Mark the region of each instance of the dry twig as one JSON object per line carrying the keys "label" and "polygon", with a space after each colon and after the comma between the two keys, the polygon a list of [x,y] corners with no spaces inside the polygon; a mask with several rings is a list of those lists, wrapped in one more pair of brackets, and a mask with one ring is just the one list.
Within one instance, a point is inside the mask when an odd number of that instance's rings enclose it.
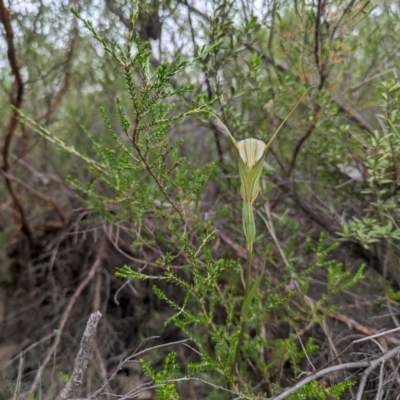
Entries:
{"label": "dry twig", "polygon": [[321,369],[311,374],[283,392],[279,395],[272,398],[271,400],[283,400],[307,384],[323,376],[339,371],[362,368],[368,367],[364,372],[358,390],[356,400],[362,400],[362,397],[367,379],[371,372],[381,364],[383,364],[387,361],[397,356],[400,352],[400,346],[398,346],[393,349],[388,351],[378,358],[372,361],[367,360],[363,361],[349,363],[345,363]]}
{"label": "dry twig", "polygon": [[[10,10],[5,7],[3,0],[0,0],[0,21],[3,25],[6,33],[7,53],[10,66],[14,79],[15,94],[11,98],[11,104],[14,108],[10,117],[3,140],[2,156],[3,160],[2,170],[7,173],[10,167],[9,156],[11,141],[18,123],[18,114],[17,109],[21,107],[23,99],[24,86],[21,75],[14,44],[14,34],[11,22]],[[34,239],[31,228],[27,220],[25,211],[12,185],[11,180],[5,177],[6,186],[13,200],[14,205],[19,214],[19,221],[22,231],[28,239],[32,246],[34,242]]]}
{"label": "dry twig", "polygon": [[72,398],[77,389],[82,385],[82,381],[87,367],[90,353],[94,340],[98,323],[102,315],[99,311],[95,311],[90,317],[87,323],[86,328],[83,335],[80,347],[78,353],[73,371],[69,380],[65,386],[56,397],[56,400],[66,400]]}
{"label": "dry twig", "polygon": [[30,390],[33,393],[36,389],[40,380],[43,371],[46,366],[55,352],[57,347],[61,340],[61,335],[74,305],[77,300],[84,289],[94,277],[102,262],[106,254],[105,249],[105,241],[103,237],[96,258],[87,275],[77,288],[72,296],[66,309],[65,310],[58,328],[58,330],[53,346],[49,350],[44,361],[43,361],[38,370]]}
{"label": "dry twig", "polygon": [[2,170],[3,171],[0,171],[4,177],[10,181],[13,181],[28,191],[35,196],[48,204],[59,216],[63,223],[67,223],[67,218],[56,202],[50,197],[43,194],[30,186],[26,183],[20,179]]}
{"label": "dry twig", "polygon": [[[347,325],[348,327],[356,332],[368,337],[364,339],[371,339],[372,337],[376,337],[381,336],[381,334],[374,329],[369,328],[357,322],[353,319],[348,317],[343,314],[339,313],[335,313],[331,315],[330,314],[330,318],[334,319],[343,323]],[[389,345],[395,345],[400,346],[400,341],[398,338],[391,336],[385,336],[384,341]],[[390,331],[384,332],[382,334],[386,334],[395,331],[390,329]],[[360,341],[362,340],[357,340]]]}
{"label": "dry twig", "polygon": [[387,361],[397,356],[400,352],[400,346],[398,346],[385,353],[380,357],[374,360],[369,363],[369,367],[364,371],[358,390],[356,398],[356,400],[362,400],[362,398],[365,386],[368,378],[372,371],[376,368],[382,363],[383,364]]}
{"label": "dry twig", "polygon": [[[184,344],[190,340],[188,339],[184,339],[179,341],[157,345],[139,352],[135,351],[132,355],[120,361],[119,365],[117,367],[105,383],[94,393],[90,397],[90,399],[97,399],[102,395],[104,390],[115,377],[121,369],[123,365],[137,357],[146,353],[153,350],[174,345],[180,344]],[[127,395],[122,396],[124,399]],[[133,389],[137,390],[138,388]],[[148,338],[148,340],[150,339],[152,338]]]}

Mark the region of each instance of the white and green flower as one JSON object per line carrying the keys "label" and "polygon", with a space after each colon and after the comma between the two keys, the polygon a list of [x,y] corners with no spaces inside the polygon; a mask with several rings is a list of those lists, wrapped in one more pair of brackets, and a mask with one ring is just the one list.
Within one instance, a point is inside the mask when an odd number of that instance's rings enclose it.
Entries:
{"label": "white and green flower", "polygon": [[228,131],[231,140],[236,150],[237,154],[240,179],[241,183],[240,192],[243,199],[243,227],[246,238],[249,244],[254,242],[256,233],[253,211],[253,203],[259,194],[260,186],[260,179],[262,172],[264,162],[269,146],[260,140],[252,138],[247,139],[237,142]]}

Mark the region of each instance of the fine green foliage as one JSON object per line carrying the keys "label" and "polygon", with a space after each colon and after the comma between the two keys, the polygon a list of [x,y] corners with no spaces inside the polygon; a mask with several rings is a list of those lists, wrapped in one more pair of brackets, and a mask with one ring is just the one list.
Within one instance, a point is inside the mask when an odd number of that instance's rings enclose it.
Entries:
{"label": "fine green foliage", "polygon": [[344,238],[359,241],[365,248],[374,243],[385,242],[391,246],[400,239],[400,229],[397,223],[399,217],[400,199],[398,192],[398,160],[400,152],[400,85],[393,80],[380,85],[381,99],[380,103],[382,111],[380,118],[385,129],[381,131],[375,131],[365,138],[365,145],[368,150],[361,167],[365,170],[366,179],[361,192],[362,196],[368,201],[368,206],[363,209],[364,215],[360,218],[354,217],[342,226],[341,234]]}
{"label": "fine green foliage", "polygon": [[[177,270],[173,266],[175,258],[169,251],[156,262],[161,273],[146,273],[127,265],[117,270],[116,276],[120,278],[155,282],[151,287],[158,299],[168,305],[174,312],[164,323],[172,323],[194,343],[200,359],[187,365],[186,379],[203,373],[216,383],[229,389],[240,383],[239,398],[251,396],[252,390],[245,361],[250,359],[266,379],[270,379],[283,362],[289,362],[296,376],[301,372],[298,364],[318,348],[311,339],[302,348],[294,334],[279,340],[268,340],[259,334],[264,318],[272,313],[279,313],[290,326],[301,328],[302,324],[321,321],[337,308],[327,305],[331,296],[355,285],[362,277],[362,268],[355,275],[342,271],[342,264],[327,258],[337,243],[325,248],[323,234],[315,247],[308,241],[311,250],[316,254],[315,261],[298,273],[294,279],[303,310],[295,312],[290,299],[295,295],[294,288],[283,293],[282,289],[293,279],[294,270],[289,263],[284,274],[289,278],[277,287],[259,271],[254,282],[250,287],[253,245],[256,239],[253,206],[258,194],[264,159],[273,139],[259,150],[251,148],[253,138],[237,143],[242,188],[247,185],[246,179],[255,180],[250,182],[252,196],[247,203],[248,209],[243,215],[248,254],[244,295],[235,283],[239,281],[241,265],[236,261],[222,258],[215,260],[210,249],[215,239],[215,231],[210,222],[206,223],[199,218],[199,204],[201,191],[213,172],[213,163],[198,169],[191,168],[185,157],[179,156],[179,148],[184,141],[180,139],[170,144],[167,133],[175,123],[194,114],[210,113],[211,107],[218,99],[199,96],[186,110],[177,111],[172,99],[193,91],[193,84],[178,85],[176,77],[192,64],[178,57],[173,63],[164,62],[151,71],[149,44],[140,42],[131,30],[125,46],[107,42],[96,30],[91,22],[81,17],[75,9],[71,9],[120,68],[126,85],[126,92],[115,100],[115,113],[120,127],[115,127],[104,107],[99,109],[111,141],[87,132],[95,153],[95,158],[83,153],[51,134],[48,130],[20,112],[22,121],[63,150],[78,156],[88,163],[98,182],[83,183],[76,179],[69,179],[84,195],[80,199],[100,218],[114,224],[123,224],[129,221],[131,231],[140,231],[135,244],[154,243],[160,238],[143,225],[147,215],[151,214],[155,221],[167,220],[168,235],[164,242],[170,246],[174,241],[181,249],[188,264]],[[151,381],[160,400],[179,399],[175,381],[180,377],[176,353],[168,353],[161,371],[155,372],[147,361],[141,360],[142,371]],[[327,393],[337,396],[349,386],[349,382],[339,383],[326,389],[315,382],[300,389],[291,399],[314,398],[323,399]],[[313,306],[306,300],[311,276],[317,269],[325,269],[327,273],[327,290]],[[259,357],[265,346],[273,346],[276,356],[263,365]],[[168,294],[164,285],[174,286],[181,294],[178,300]],[[199,59],[204,60],[214,47],[202,47]],[[196,245],[190,240],[193,230],[201,231]],[[254,177],[243,174],[243,170],[254,166],[256,170]],[[247,331],[249,327],[256,329],[256,335],[253,339]],[[222,290],[220,283],[224,280],[231,282]],[[253,157],[248,167],[246,157]],[[232,48],[225,57],[234,55]],[[136,19],[135,8],[130,19]]]}
{"label": "fine green foliage", "polygon": [[165,359],[163,365],[163,369],[157,373],[153,371],[152,367],[142,359],[140,360],[140,364],[146,377],[149,378],[156,389],[157,399],[162,400],[175,400],[179,399],[179,395],[175,388],[175,384],[172,380],[176,380],[180,376],[179,371],[179,367],[177,363],[177,353],[169,353]]}
{"label": "fine green foliage", "polygon": [[320,400],[326,400],[328,395],[333,399],[340,399],[342,394],[346,392],[349,387],[353,386],[353,383],[349,381],[341,383],[339,383],[327,388],[324,384],[320,384],[316,382],[312,382],[304,386],[295,393],[286,398],[290,400],[307,400],[311,399]]}
{"label": "fine green foliage", "polygon": [[[148,314],[159,326],[189,340],[182,352],[163,352],[139,360],[140,368],[146,378],[145,389],[153,389],[158,400],[180,399],[183,386],[195,382],[203,391],[197,398],[267,399],[279,395],[313,369],[342,360],[326,324],[336,314],[344,310],[342,298],[358,296],[364,278],[375,282],[380,263],[387,303],[398,307],[400,300],[399,287],[389,287],[398,275],[400,211],[400,86],[394,79],[371,86],[358,98],[359,106],[379,111],[380,125],[357,117],[343,99],[357,93],[356,77],[362,86],[382,73],[379,65],[373,76],[365,64],[372,51],[360,49],[360,36],[378,52],[380,35],[371,25],[376,17],[369,1],[344,2],[340,10],[317,8],[309,2],[272,2],[269,17],[262,18],[233,1],[216,0],[210,18],[186,2],[160,2],[166,20],[181,17],[182,9],[187,11],[191,40],[172,56],[159,50],[160,63],[153,60],[157,51],[153,43],[140,37],[143,31],[135,28],[147,11],[139,1],[131,1],[128,35],[113,36],[72,7],[71,12],[96,43],[111,67],[101,66],[110,81],[108,95],[114,102],[100,105],[95,123],[75,122],[79,138],[67,133],[59,134],[58,125],[38,122],[27,110],[17,110],[22,124],[56,147],[61,157],[73,157],[80,166],[68,170],[68,181],[79,193],[78,198],[90,214],[82,224],[98,223],[114,249],[127,258],[114,270],[117,279],[134,281],[139,305],[144,296],[153,307]],[[358,378],[339,374],[333,378],[313,380],[285,398],[292,400],[344,398]],[[322,333],[334,350],[329,352],[319,344]],[[361,59],[358,74],[349,66]],[[128,246],[118,247],[122,235]],[[146,327],[139,327],[140,335],[146,335]]]}

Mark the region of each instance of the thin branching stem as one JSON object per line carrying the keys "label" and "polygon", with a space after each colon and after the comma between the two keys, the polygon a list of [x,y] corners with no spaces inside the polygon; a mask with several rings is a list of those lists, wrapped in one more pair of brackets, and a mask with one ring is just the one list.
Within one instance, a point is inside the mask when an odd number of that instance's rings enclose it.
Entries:
{"label": "thin branching stem", "polygon": [[142,163],[154,180],[167,201],[173,208],[177,213],[184,226],[186,227],[187,223],[185,218],[182,212],[176,205],[165,190],[164,186],[160,180],[155,174],[152,169],[143,153],[142,154],[141,148],[138,141],[138,136],[140,121],[140,115],[137,115],[136,118],[134,131],[132,137],[133,138],[132,143],[134,147],[137,152]]}

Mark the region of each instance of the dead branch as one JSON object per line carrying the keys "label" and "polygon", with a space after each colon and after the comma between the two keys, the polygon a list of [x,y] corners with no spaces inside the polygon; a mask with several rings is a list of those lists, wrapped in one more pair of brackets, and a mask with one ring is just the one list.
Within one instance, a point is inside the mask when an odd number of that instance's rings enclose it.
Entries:
{"label": "dead branch", "polygon": [[326,77],[324,73],[325,65],[326,67],[325,60],[321,61],[321,56],[323,44],[323,40],[321,22],[323,15],[323,10],[325,6],[324,2],[322,0],[318,0],[317,5],[317,12],[315,25],[314,36],[314,53],[316,66],[318,70],[320,77],[320,82],[318,86],[318,90],[321,90],[323,88]]}
{"label": "dead branch", "polygon": [[[400,330],[400,327],[396,327],[398,328],[390,329],[390,330],[377,333],[373,334],[374,335],[369,336],[353,341],[353,343],[357,343],[365,341],[374,339],[378,337],[385,336],[390,333],[397,332]],[[398,343],[395,342],[395,344],[400,345],[400,340],[399,340],[395,338]],[[389,341],[393,339],[389,337]],[[393,344],[392,342],[391,344]]]}
{"label": "dead branch", "polygon": [[31,350],[50,339],[57,334],[56,330],[50,334],[47,335],[43,338],[37,341],[26,348],[20,352],[14,357],[7,362],[6,362],[4,366],[1,367],[0,371],[4,370],[7,367],[17,360],[22,356],[23,357]]}
{"label": "dead branch", "polygon": [[[118,400],[125,400],[137,397],[145,391],[159,388],[164,387],[170,383],[179,383],[184,382],[197,381],[221,391],[235,395],[234,400],[244,399],[249,400],[253,399],[253,397],[247,396],[242,394],[237,391],[234,391],[207,381],[203,379],[195,377],[181,377],[183,378],[167,379],[163,383],[155,384],[150,383],[152,382],[147,382],[132,390],[126,394],[118,398]],[[88,400],[86,399],[75,399],[78,400]]]}
{"label": "dead branch", "polygon": [[303,145],[308,139],[314,131],[316,127],[319,118],[321,107],[318,103],[315,103],[314,107],[314,111],[313,120],[310,125],[306,132],[300,139],[296,145],[294,150],[287,174],[288,179],[292,174],[294,169],[295,169],[298,156]]}
{"label": "dead branch", "polygon": [[[94,393],[90,397],[90,399],[96,399],[101,396],[104,390],[110,382],[114,379],[117,374],[126,363],[150,351],[161,348],[182,344],[186,344],[190,339],[184,339],[179,341],[157,345],[146,349],[139,352],[135,351],[132,355],[120,361],[119,364],[111,375],[105,383]],[[125,394],[122,398],[126,397]]]}
{"label": "dead branch", "polygon": [[47,365],[54,353],[61,340],[61,335],[68,319],[72,309],[77,300],[84,289],[94,277],[106,255],[105,248],[105,242],[104,238],[102,238],[96,258],[86,277],[80,284],[75,291],[73,295],[70,300],[68,305],[64,312],[59,325],[57,334],[53,346],[49,350],[44,361],[43,361],[38,370],[30,390],[31,392],[35,391],[39,382],[41,378],[42,373],[44,369]]}
{"label": "dead branch", "polygon": [[117,252],[129,260],[140,264],[149,265],[158,268],[159,266],[154,262],[149,261],[140,259],[133,257],[133,253],[127,244],[122,241],[117,235],[114,239],[112,232],[112,225],[109,230],[107,226],[104,222],[103,226],[103,230],[107,237],[107,238]]}
{"label": "dead branch", "polygon": [[36,190],[18,178],[8,173],[3,170],[1,170],[2,175],[7,179],[16,183],[31,193],[35,196],[47,203],[59,216],[62,222],[65,223],[67,222],[67,218],[58,205],[53,199],[47,196]]}
{"label": "dead branch", "polygon": [[[14,81],[15,93],[11,98],[11,104],[14,108],[11,115],[3,140],[3,150],[2,148],[3,163],[2,168],[4,172],[8,172],[10,166],[9,159],[9,155],[12,138],[18,123],[18,114],[17,110],[22,106],[24,87],[14,45],[14,34],[11,23],[10,11],[5,6],[3,0],[0,0],[0,20],[4,27],[6,35],[7,49],[7,54],[12,74],[14,75]],[[22,231],[28,239],[31,245],[35,244],[31,228],[27,220],[25,211],[9,179],[5,177],[6,186],[13,200],[15,207],[19,214],[19,221]]]}
{"label": "dead branch", "polygon": [[288,397],[294,392],[309,383],[321,377],[335,372],[352,369],[364,368],[369,366],[369,361],[361,361],[357,362],[347,363],[337,365],[323,369],[311,374],[277,396],[274,397],[270,400],[282,400]]}
{"label": "dead branch", "polygon": [[400,353],[400,346],[399,346],[389,351],[380,357],[372,361],[363,361],[348,363],[341,364],[323,369],[311,374],[279,395],[272,398],[271,400],[281,400],[286,398],[291,395],[291,394],[305,385],[323,376],[336,372],[345,370],[362,368],[369,367],[365,371],[361,382],[358,391],[356,400],[360,400],[363,392],[368,375],[381,363],[393,358]]}
{"label": "dead branch", "polygon": [[72,373],[69,380],[65,386],[56,397],[56,400],[65,400],[73,398],[75,392],[82,384],[83,379],[88,363],[90,353],[94,340],[97,328],[97,325],[102,315],[98,310],[90,316],[85,329]]}
{"label": "dead branch", "polygon": [[204,20],[209,21],[210,21],[210,17],[209,16],[198,9],[190,4],[189,3],[187,0],[178,0],[178,3],[181,4],[185,5],[188,9],[191,12],[203,18]]}
{"label": "dead branch", "polygon": [[105,3],[108,9],[115,15],[116,15],[123,24],[128,30],[132,29],[132,24],[129,18],[126,17],[122,9],[115,3],[111,0],[105,0]]}
{"label": "dead branch", "polygon": [[[380,333],[374,329],[369,328],[359,323],[353,319],[346,316],[340,313],[335,313],[331,315],[330,314],[330,318],[334,319],[348,326],[348,327],[356,332],[366,336],[365,340],[366,339],[384,335],[385,332]],[[400,346],[400,340],[395,337],[391,336],[386,336],[382,339],[389,345],[395,345]]]}
{"label": "dead branch", "polygon": [[45,184],[47,181],[51,181],[60,185],[67,189],[71,192],[76,193],[81,193],[76,187],[62,179],[55,174],[49,173],[43,173],[36,170],[29,164],[21,158],[14,155],[10,155],[10,157],[14,162],[18,164],[32,175],[34,180],[42,182]]}
{"label": "dead branch", "polygon": [[[386,335],[400,329],[398,328],[385,332],[379,332],[374,329],[370,328],[359,323],[353,319],[339,312],[334,313],[329,315],[329,318],[333,319],[342,323],[346,325],[350,329],[356,332],[365,336],[365,338],[352,342],[354,343],[361,342],[361,341],[377,337],[386,336],[380,340],[384,341],[389,347],[391,345],[400,346],[400,340],[395,337],[391,336]],[[308,296],[304,296],[307,302],[313,309],[315,306],[316,301]]]}
{"label": "dead branch", "polygon": [[374,369],[378,367],[380,363],[384,364],[387,361],[397,356],[400,352],[400,346],[397,347],[387,352],[380,357],[374,360],[369,363],[369,367],[364,371],[358,390],[356,398],[356,400],[362,400],[362,398],[364,390],[368,377]]}

